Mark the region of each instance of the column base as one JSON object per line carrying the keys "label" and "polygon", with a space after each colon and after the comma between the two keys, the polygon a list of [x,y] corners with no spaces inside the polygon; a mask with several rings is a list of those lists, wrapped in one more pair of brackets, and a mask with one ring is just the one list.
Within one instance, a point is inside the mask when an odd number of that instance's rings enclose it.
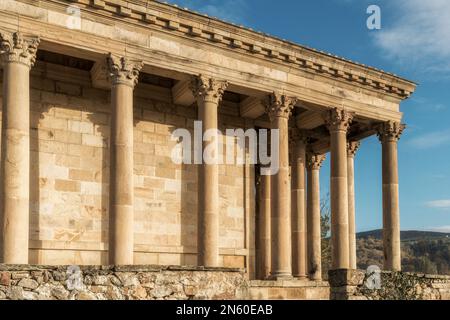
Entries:
{"label": "column base", "polygon": [[279,274],[269,275],[268,280],[278,281],[285,280],[293,280],[294,278],[291,274],[287,273],[283,273]]}
{"label": "column base", "polygon": [[308,277],[305,275],[294,275],[292,276],[294,280],[308,280]]}

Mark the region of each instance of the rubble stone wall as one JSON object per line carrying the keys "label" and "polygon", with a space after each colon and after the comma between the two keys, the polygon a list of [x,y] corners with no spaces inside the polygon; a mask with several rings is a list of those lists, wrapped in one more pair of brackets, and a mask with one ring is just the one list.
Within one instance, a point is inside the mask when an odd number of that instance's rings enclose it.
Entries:
{"label": "rubble stone wall", "polygon": [[241,298],[248,285],[243,269],[188,267],[150,266],[57,266],[5,265],[0,264],[0,299],[27,300],[68,300],[143,300],[166,299],[234,299]]}
{"label": "rubble stone wall", "polygon": [[341,300],[450,300],[450,276],[421,274],[402,272],[396,272],[382,271],[378,273],[371,273],[361,270],[333,270],[329,272],[330,294],[330,299]]}

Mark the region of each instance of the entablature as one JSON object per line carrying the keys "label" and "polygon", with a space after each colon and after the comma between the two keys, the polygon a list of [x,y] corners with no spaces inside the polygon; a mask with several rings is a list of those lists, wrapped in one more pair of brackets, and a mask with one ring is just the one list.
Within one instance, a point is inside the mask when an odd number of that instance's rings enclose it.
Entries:
{"label": "entablature", "polygon": [[[21,30],[41,36],[40,49],[72,55],[97,62],[102,61],[109,52],[142,60],[145,65],[142,72],[152,73],[182,81],[191,75],[204,74],[227,80],[230,84],[229,90],[259,99],[275,90],[299,98],[298,106],[306,105],[312,112],[336,106],[346,108],[356,113],[358,117],[383,121],[390,120],[399,121],[403,115],[399,112],[399,102],[413,92],[415,87],[413,83],[390,74],[284,41],[234,25],[155,1],[124,1],[114,0],[102,1],[74,0],[70,1],[56,0],[41,1],[37,4],[33,1],[23,0],[18,1],[4,0],[0,5],[0,28],[13,31],[20,25]],[[67,8],[70,4],[78,6],[81,12],[79,29],[67,27]],[[251,118],[258,118],[263,110],[253,108],[249,114]],[[179,95],[180,101],[190,102],[192,97]],[[176,89],[184,88],[181,83]],[[175,92],[183,94],[183,90]]]}

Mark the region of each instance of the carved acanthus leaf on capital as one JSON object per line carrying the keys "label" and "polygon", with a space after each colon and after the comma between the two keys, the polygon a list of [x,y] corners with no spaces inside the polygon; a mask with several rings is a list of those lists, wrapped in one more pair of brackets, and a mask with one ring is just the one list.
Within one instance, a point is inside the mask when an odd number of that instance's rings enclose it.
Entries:
{"label": "carved acanthus leaf on capital", "polygon": [[357,151],[360,146],[360,142],[358,141],[348,141],[347,144],[347,155],[350,157],[354,157]]}
{"label": "carved acanthus leaf on capital", "polygon": [[324,119],[327,126],[330,131],[347,131],[350,126],[351,122],[353,121],[354,113],[346,111],[345,109],[339,108],[335,108],[328,110],[324,116]]}
{"label": "carved acanthus leaf on capital", "polygon": [[326,155],[324,154],[319,154],[309,153],[308,151],[307,156],[306,166],[308,170],[320,170],[321,167],[326,157]]}
{"label": "carved acanthus leaf on capital", "polygon": [[31,68],[34,64],[36,60],[36,55],[38,46],[40,42],[39,37],[33,36],[25,36],[18,32],[10,33],[2,32],[0,35],[0,55],[2,63],[14,62],[23,64]]}
{"label": "carved acanthus leaf on capital", "polygon": [[266,108],[266,112],[267,112],[271,120],[277,117],[289,118],[295,105],[297,101],[297,98],[288,96],[277,92],[273,92],[263,101]]}
{"label": "carved acanthus leaf on capital", "polygon": [[387,121],[382,123],[377,126],[377,134],[381,142],[385,141],[386,140],[395,141],[399,140],[401,135],[406,127],[406,125],[395,121]]}
{"label": "carved acanthus leaf on capital", "polygon": [[228,87],[228,82],[223,80],[217,80],[213,78],[201,75],[192,77],[190,84],[190,88],[195,98],[199,99],[200,98],[204,100],[211,101],[217,104],[219,104],[227,87]]}
{"label": "carved acanthus leaf on capital", "polygon": [[130,59],[126,57],[120,57],[109,54],[107,61],[109,76],[113,84],[123,84],[128,85],[133,87],[137,84],[138,80],[139,73],[143,66],[143,62],[142,61]]}

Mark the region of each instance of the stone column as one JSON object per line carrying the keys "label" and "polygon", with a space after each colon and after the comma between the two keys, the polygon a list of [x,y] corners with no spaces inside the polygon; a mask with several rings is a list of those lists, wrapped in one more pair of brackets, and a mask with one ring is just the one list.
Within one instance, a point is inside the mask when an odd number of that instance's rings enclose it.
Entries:
{"label": "stone column", "polygon": [[271,262],[271,247],[270,236],[271,230],[270,226],[271,214],[271,175],[260,175],[260,198],[259,213],[260,217],[258,226],[260,238],[259,239],[260,256],[258,260],[258,265],[259,275],[258,275],[260,279],[266,279],[270,276]]}
{"label": "stone column", "polygon": [[307,156],[307,229],[308,275],[311,280],[322,280],[321,255],[321,215],[320,192],[320,182],[319,175],[322,164],[325,159],[325,155],[321,155],[308,153]]}
{"label": "stone column", "polygon": [[350,269],[357,269],[356,258],[356,238],[355,215],[355,155],[358,150],[360,143],[359,141],[349,141],[347,144],[347,172],[348,194],[348,233],[349,251],[350,249],[349,257],[349,261]]}
{"label": "stone column", "polygon": [[357,269],[356,246],[356,239],[355,216],[355,199],[354,176],[354,158],[357,151],[360,145],[360,141],[349,141],[347,144],[347,166],[348,188],[348,212],[349,234],[349,265],[350,269]]}
{"label": "stone column", "polygon": [[112,116],[111,127],[110,160],[110,195],[109,230],[109,263],[117,265],[128,265],[133,264],[133,255],[134,237],[133,222],[134,218],[133,207],[134,194],[133,177],[133,91],[138,79],[138,75],[144,63],[124,57],[118,57],[111,55],[107,59],[112,86],[111,93]]}
{"label": "stone column", "polygon": [[267,98],[266,106],[271,122],[271,126],[272,130],[278,130],[279,134],[278,142],[279,146],[278,154],[279,166],[278,172],[272,176],[271,195],[272,202],[271,209],[271,278],[275,279],[292,277],[291,257],[292,252],[291,247],[291,218],[290,189],[289,164],[288,131],[288,120],[292,110],[296,102],[295,98],[290,97],[276,93],[274,93]]}
{"label": "stone column", "polygon": [[331,155],[331,177],[330,186],[331,208],[331,234],[332,256],[332,265],[331,269],[348,269],[349,265],[348,206],[347,162],[347,131],[352,120],[353,115],[343,109],[335,108],[328,111],[325,119],[330,133]]}
{"label": "stone column", "polygon": [[291,175],[292,183],[291,201],[292,205],[292,271],[294,277],[302,279],[306,278],[307,268],[307,226],[306,207],[305,203],[306,199],[305,186],[305,176],[306,148],[307,138],[306,134],[298,129],[291,129],[290,146],[293,146],[292,177]]}
{"label": "stone column", "polygon": [[0,205],[0,263],[15,264],[28,264],[29,230],[30,146],[30,90],[29,86],[30,70],[35,62],[37,49],[39,42],[38,37],[25,36],[17,32],[12,34],[6,33],[0,33],[0,57],[3,68],[3,101],[1,138]]}
{"label": "stone column", "polygon": [[199,165],[198,182],[198,241],[197,245],[198,255],[198,265],[210,267],[215,267],[219,266],[219,247],[218,243],[219,237],[219,185],[218,156],[218,138],[217,134],[218,122],[218,107],[228,83],[225,81],[220,81],[200,75],[192,79],[191,84],[191,89],[197,101],[198,109],[198,117],[202,124],[202,135],[207,131],[213,134],[212,139],[203,142],[202,149],[205,155],[213,157],[209,159],[203,158],[202,164]]}
{"label": "stone column", "polygon": [[397,147],[397,143],[406,125],[391,121],[389,121],[380,125],[378,129],[378,135],[382,145],[382,163],[383,205],[383,235],[384,257],[384,267],[386,270],[397,271],[401,271],[400,224],[399,200],[398,181],[398,170]]}

